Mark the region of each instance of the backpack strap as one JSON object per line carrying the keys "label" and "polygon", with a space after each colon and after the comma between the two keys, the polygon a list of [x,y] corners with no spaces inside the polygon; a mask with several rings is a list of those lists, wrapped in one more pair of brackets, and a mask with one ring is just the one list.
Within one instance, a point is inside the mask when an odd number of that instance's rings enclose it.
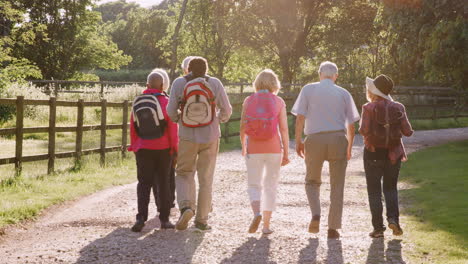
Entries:
{"label": "backpack strap", "polygon": [[385,105],[385,124],[384,126],[386,134],[385,137],[385,146],[388,147],[390,134],[390,128],[389,111],[389,104],[386,100]]}

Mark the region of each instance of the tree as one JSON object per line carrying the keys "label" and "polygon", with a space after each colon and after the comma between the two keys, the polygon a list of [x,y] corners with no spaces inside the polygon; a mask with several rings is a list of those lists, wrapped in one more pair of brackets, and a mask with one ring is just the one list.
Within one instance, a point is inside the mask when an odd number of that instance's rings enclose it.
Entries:
{"label": "tree", "polygon": [[175,73],[177,62],[177,52],[179,41],[179,35],[180,29],[182,25],[182,21],[183,21],[187,6],[188,0],[184,0],[182,3],[178,16],[177,24],[176,25],[171,40],[172,47],[170,67],[170,76],[173,80],[175,77]]}
{"label": "tree", "polygon": [[41,70],[43,77],[47,79],[60,79],[79,78],[80,70],[100,68],[107,69],[117,69],[131,61],[131,57],[124,55],[110,39],[109,37],[99,34],[99,23],[101,19],[99,13],[90,10],[91,0],[74,1],[70,0],[31,1],[22,0],[21,9],[27,11],[31,22],[44,25],[44,30],[35,34],[32,44],[24,43],[18,43],[15,47],[15,55],[23,57],[35,63]]}
{"label": "tree", "polygon": [[30,22],[24,20],[24,13],[17,9],[9,2],[0,2],[0,60],[0,92],[7,85],[12,82],[21,81],[28,77],[33,77],[40,78],[41,74],[38,68],[30,61],[24,58],[18,57],[13,54],[13,48],[16,43],[22,43],[26,44],[31,43],[35,35],[35,32],[41,31],[42,27]]}
{"label": "tree", "polygon": [[310,0],[298,0],[294,1],[284,0],[259,0],[249,2],[252,12],[247,23],[251,25],[252,29],[249,42],[251,47],[257,49],[266,49],[271,53],[277,56],[282,73],[282,82],[287,83],[292,83],[300,67],[301,59],[307,54],[306,41],[311,37],[311,33],[314,28],[319,25],[321,17],[324,15],[330,6],[330,1]]}

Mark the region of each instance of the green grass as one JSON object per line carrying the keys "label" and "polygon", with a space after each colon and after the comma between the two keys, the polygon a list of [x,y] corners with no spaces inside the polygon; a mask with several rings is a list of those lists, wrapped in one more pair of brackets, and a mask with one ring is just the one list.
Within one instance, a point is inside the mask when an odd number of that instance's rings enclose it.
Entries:
{"label": "green grass", "polygon": [[462,118],[458,118],[458,121],[453,118],[444,118],[433,120],[410,120],[414,130],[427,130],[440,129],[453,128],[468,127],[468,117],[464,117]]}
{"label": "green grass", "polygon": [[420,255],[427,259],[429,263],[467,263],[468,257],[468,198],[467,194],[468,178],[468,141],[463,141],[430,148],[411,154],[409,162],[404,165],[401,172],[402,180],[410,184],[411,188],[400,191],[401,200],[408,204],[403,211],[403,215],[407,215],[405,221],[407,237],[414,242]]}
{"label": "green grass", "polygon": [[23,220],[29,219],[33,219],[44,209],[52,205],[86,195],[111,186],[130,183],[136,180],[135,163],[132,154],[127,155],[129,158],[122,159],[119,157],[120,153],[107,154],[107,164],[105,168],[100,168],[98,155],[93,155],[85,157],[80,168],[70,167],[72,160],[60,160],[56,166],[60,169],[53,175],[41,175],[32,177],[33,171],[37,170],[45,172],[47,161],[43,162],[33,162],[25,164],[23,176],[4,178],[0,183],[0,226],[0,230],[7,225],[17,223]]}

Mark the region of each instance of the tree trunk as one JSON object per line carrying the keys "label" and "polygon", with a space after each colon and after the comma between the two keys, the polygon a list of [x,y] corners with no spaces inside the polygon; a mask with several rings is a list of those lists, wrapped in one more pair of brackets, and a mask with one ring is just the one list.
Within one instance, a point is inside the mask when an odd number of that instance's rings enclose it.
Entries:
{"label": "tree trunk", "polygon": [[181,8],[177,24],[175,28],[174,33],[172,37],[172,48],[171,61],[170,74],[170,78],[172,79],[176,78],[175,73],[177,62],[177,52],[179,39],[179,33],[185,13],[188,1],[189,0],[184,0]]}

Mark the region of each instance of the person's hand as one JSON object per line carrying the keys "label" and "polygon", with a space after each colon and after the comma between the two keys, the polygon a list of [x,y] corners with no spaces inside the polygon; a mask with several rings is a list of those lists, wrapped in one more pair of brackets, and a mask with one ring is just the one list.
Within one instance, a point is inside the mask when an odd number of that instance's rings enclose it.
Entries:
{"label": "person's hand", "polygon": [[242,146],[242,156],[246,156],[247,154],[247,148],[244,146]]}
{"label": "person's hand", "polygon": [[173,155],[172,160],[172,164],[173,168],[175,168],[177,164],[177,152],[175,152],[171,155]]}
{"label": "person's hand", "polygon": [[347,151],[347,160],[349,161],[351,159],[352,155],[352,148],[348,148]]}
{"label": "person's hand", "polygon": [[290,161],[288,157],[288,154],[286,154],[288,153],[284,154],[282,159],[281,166],[284,166],[290,163]]}
{"label": "person's hand", "polygon": [[302,158],[304,158],[304,143],[301,141],[297,142],[296,140],[296,151],[298,155]]}

